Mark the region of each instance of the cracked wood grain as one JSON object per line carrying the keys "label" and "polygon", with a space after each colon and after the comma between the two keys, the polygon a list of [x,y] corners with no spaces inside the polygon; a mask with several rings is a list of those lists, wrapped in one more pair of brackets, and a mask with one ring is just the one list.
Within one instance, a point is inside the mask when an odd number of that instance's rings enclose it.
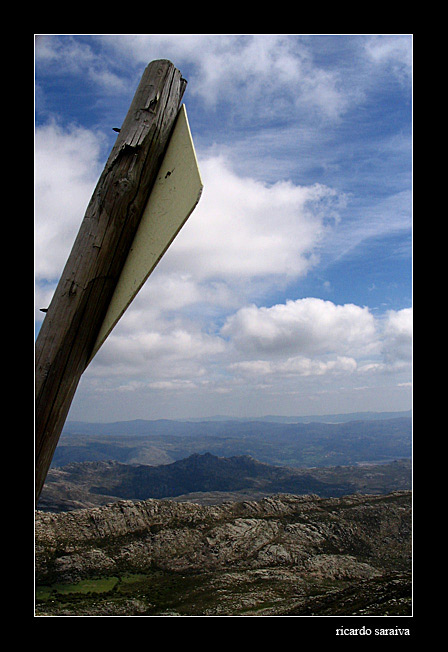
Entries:
{"label": "cracked wood grain", "polygon": [[186,84],[180,73],[169,60],[159,60],[150,63],[145,70],[117,138],[87,208],[77,236],[40,330],[35,346],[36,366],[35,461],[36,501],[39,496],[77,386],[86,366],[157,174],[179,109]]}

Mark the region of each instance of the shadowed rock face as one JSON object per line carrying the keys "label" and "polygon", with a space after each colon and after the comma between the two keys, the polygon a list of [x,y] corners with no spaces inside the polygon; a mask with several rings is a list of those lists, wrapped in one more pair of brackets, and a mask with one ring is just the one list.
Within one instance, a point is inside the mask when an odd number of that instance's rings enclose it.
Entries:
{"label": "shadowed rock face", "polygon": [[385,494],[395,490],[407,490],[411,488],[411,460],[396,461],[388,464],[360,466],[307,468],[279,467],[260,462],[249,456],[219,457],[206,453],[201,455],[195,454],[173,463],[155,466],[140,464],[125,464],[114,461],[103,461],[74,463],[50,470],[38,506],[39,510],[57,512],[103,505],[122,500],[145,500],[149,498],[175,498],[179,500],[212,504],[229,500],[258,500],[268,495],[283,493],[298,495],[315,494],[322,497],[339,496],[357,493],[372,494]]}
{"label": "shadowed rock face", "polygon": [[[36,512],[36,576],[38,585],[51,585],[111,576],[118,578],[114,591],[90,598],[41,603],[37,612],[83,615],[121,615],[166,615],[170,609],[177,615],[303,615],[328,611],[348,615],[363,613],[410,613],[409,577],[411,552],[411,493],[402,491],[380,496],[353,495],[336,498],[321,498],[315,495],[298,496],[282,494],[259,500],[208,505],[152,499],[139,502],[122,501],[106,506],[57,514]],[[139,578],[138,598],[132,592],[132,581],[123,579],[130,574]]]}

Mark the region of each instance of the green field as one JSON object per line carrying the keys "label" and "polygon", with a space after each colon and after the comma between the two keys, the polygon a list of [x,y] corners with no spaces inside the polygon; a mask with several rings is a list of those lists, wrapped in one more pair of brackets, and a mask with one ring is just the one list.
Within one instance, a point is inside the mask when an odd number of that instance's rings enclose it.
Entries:
{"label": "green field", "polygon": [[62,608],[76,615],[88,613],[91,607],[99,604],[98,600],[113,603],[118,606],[132,600],[138,600],[138,610],[149,614],[180,606],[179,601],[182,605],[185,594],[195,589],[198,582],[196,578],[186,577],[173,573],[155,572],[146,574],[130,573],[119,577],[113,576],[82,580],[78,582],[64,584],[58,583],[48,586],[37,586],[35,591],[36,607],[36,614],[57,612]]}
{"label": "green field", "polygon": [[75,583],[67,584],[58,583],[50,586],[36,586],[36,601],[45,601],[58,596],[68,596],[74,594],[97,594],[106,593],[113,590],[121,580],[117,577],[108,577],[96,579],[86,579]]}

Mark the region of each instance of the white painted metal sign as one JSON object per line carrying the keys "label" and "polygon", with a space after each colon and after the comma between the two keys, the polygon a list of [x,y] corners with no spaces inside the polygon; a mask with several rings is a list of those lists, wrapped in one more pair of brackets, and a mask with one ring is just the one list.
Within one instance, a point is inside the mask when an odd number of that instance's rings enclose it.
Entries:
{"label": "white painted metal sign", "polygon": [[130,250],[93,350],[90,360],[93,358],[160,260],[198,203],[203,187],[184,104],[180,110],[168,147]]}

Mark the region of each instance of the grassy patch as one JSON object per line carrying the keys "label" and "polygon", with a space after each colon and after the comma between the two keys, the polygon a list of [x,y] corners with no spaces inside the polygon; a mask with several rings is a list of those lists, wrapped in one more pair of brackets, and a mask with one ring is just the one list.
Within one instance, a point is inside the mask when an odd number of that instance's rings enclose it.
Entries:
{"label": "grassy patch", "polygon": [[50,586],[36,586],[36,601],[46,601],[51,598],[56,599],[60,596],[66,596],[82,594],[99,594],[108,593],[115,588],[119,581],[119,577],[107,577],[96,579],[87,579],[74,583],[57,583]]}

